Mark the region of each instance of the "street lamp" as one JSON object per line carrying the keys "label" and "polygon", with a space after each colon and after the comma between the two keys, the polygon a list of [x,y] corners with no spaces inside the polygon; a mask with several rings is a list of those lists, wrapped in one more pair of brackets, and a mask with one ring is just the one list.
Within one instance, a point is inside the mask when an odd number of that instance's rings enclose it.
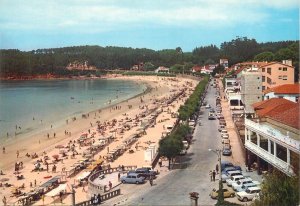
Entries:
{"label": "street lamp", "polygon": [[219,203],[223,202],[224,198],[223,195],[223,191],[222,176],[221,158],[221,151],[222,153],[221,149],[217,149],[213,150],[214,149],[208,149],[208,151],[211,151],[215,153],[215,155],[216,153],[218,157],[219,169],[219,187],[218,202],[221,202]]}

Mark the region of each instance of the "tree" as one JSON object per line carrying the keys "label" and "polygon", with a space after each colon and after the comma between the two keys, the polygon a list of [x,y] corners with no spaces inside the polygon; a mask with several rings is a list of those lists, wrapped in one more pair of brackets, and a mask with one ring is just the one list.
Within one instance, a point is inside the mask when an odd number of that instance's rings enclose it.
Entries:
{"label": "tree", "polygon": [[255,54],[254,61],[267,61],[269,62],[274,60],[274,54],[271,52],[264,52],[257,54],[256,56]]}
{"label": "tree", "polygon": [[167,136],[166,138],[160,140],[159,145],[159,155],[162,156],[167,157],[169,161],[169,168],[170,170],[171,161],[173,158],[180,154],[180,151],[183,149],[183,145],[182,141],[176,139],[171,136]]}
{"label": "tree", "polygon": [[260,206],[269,205],[278,206],[292,206],[299,205],[299,177],[297,176],[293,177],[289,177],[282,173],[277,171],[274,171],[273,173],[266,175],[262,185],[262,189],[260,197],[260,199],[255,201],[254,206]]}

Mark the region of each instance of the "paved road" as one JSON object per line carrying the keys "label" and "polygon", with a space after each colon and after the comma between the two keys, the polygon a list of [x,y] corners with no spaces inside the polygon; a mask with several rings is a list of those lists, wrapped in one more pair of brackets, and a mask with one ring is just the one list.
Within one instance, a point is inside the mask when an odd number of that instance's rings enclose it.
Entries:
{"label": "paved road", "polygon": [[[122,185],[121,191],[126,191],[124,195],[112,199],[112,201],[108,201],[106,204],[111,205],[115,204],[128,205],[190,205],[189,192],[199,192],[199,205],[213,205],[217,202],[208,197],[212,187],[218,187],[218,182],[210,182],[209,171],[215,169],[217,162],[217,154],[208,151],[209,148],[214,149],[221,148],[220,136],[217,130],[218,122],[217,120],[208,120],[208,110],[204,108],[201,108],[202,113],[200,116],[202,123],[201,127],[197,125],[194,134],[194,141],[189,150],[187,155],[182,157],[181,162],[186,167],[183,169],[175,169],[162,177],[158,178],[152,187],[147,183],[143,185]],[[209,87],[206,99],[206,101],[215,108],[215,88]]]}

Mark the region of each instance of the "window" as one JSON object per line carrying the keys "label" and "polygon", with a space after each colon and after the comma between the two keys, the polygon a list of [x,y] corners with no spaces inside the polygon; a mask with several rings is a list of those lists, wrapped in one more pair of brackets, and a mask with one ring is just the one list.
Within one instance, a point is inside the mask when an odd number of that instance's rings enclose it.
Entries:
{"label": "window", "polygon": [[267,68],[267,73],[271,75],[271,68]]}
{"label": "window", "polygon": [[272,83],[272,81],[268,76],[267,78],[267,83],[270,84]]}
{"label": "window", "polygon": [[285,67],[283,67],[283,71],[287,71],[287,68]]}
{"label": "window", "polygon": [[262,72],[265,72],[265,68],[262,68]]}
{"label": "window", "polygon": [[287,80],[287,75],[283,75],[282,79],[285,80]]}
{"label": "window", "polygon": [[282,70],[282,67],[277,68],[280,70]]}
{"label": "window", "polygon": [[282,79],[282,78],[281,74],[279,77],[278,75],[278,79]]}
{"label": "window", "polygon": [[265,90],[265,86],[262,86],[262,90]]}
{"label": "window", "polygon": [[262,82],[265,82],[265,76],[262,76]]}

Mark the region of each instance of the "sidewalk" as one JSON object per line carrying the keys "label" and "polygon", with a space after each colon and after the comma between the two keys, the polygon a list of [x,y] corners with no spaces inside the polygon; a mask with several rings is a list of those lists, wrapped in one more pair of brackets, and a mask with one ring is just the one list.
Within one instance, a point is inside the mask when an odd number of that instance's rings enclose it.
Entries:
{"label": "sidewalk", "polygon": [[244,147],[241,143],[241,142],[238,138],[237,131],[235,130],[234,123],[232,119],[231,111],[229,107],[229,104],[227,100],[227,99],[222,98],[224,97],[224,92],[222,82],[223,81],[219,80],[220,96],[221,97],[222,113],[223,114],[226,121],[227,126],[226,127],[229,135],[230,143],[232,147],[232,156],[228,157],[222,157],[223,159],[231,161],[231,162],[244,168],[245,166],[245,155],[243,151],[242,147]]}

